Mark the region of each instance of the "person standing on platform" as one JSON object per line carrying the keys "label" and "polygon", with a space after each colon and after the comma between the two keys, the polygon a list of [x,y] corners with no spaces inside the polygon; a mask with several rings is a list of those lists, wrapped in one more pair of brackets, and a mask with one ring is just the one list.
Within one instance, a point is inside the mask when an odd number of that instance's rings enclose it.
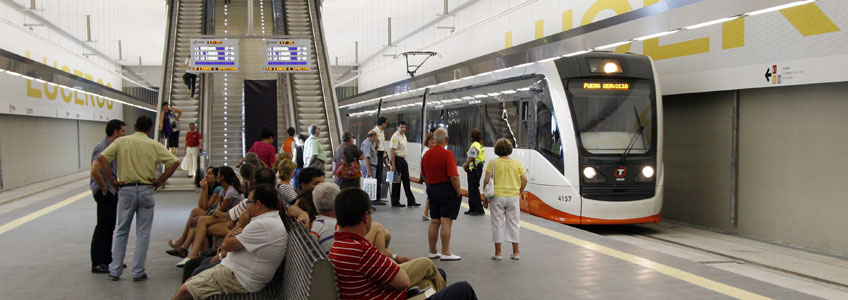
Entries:
{"label": "person standing on platform", "polygon": [[473,142],[470,147],[467,153],[468,158],[462,166],[466,173],[468,185],[468,198],[469,210],[463,214],[475,216],[482,216],[484,212],[481,200],[479,187],[484,163],[485,163],[485,154],[482,142],[482,133],[480,129],[474,128],[471,132],[470,136]]}
{"label": "person standing on platform", "polygon": [[288,137],[283,143],[283,145],[282,152],[286,152],[292,154],[292,157],[294,157],[293,146],[294,148],[295,141],[294,136],[295,138],[296,133],[295,129],[293,127],[289,127],[287,130]]}
{"label": "person standing on platform", "polygon": [[[460,184],[455,157],[452,153],[444,148],[448,143],[448,131],[444,128],[439,128],[434,132],[435,145],[429,149],[422,159],[422,176],[426,181],[426,190],[430,206],[430,224],[428,234],[429,249],[428,258],[439,258],[444,261],[458,260],[462,258],[450,251],[450,245],[452,222],[457,218],[461,201]],[[436,243],[440,237],[442,242],[442,250],[439,254],[436,249]]]}
{"label": "person standing on platform", "polygon": [[[118,199],[117,196],[117,188],[108,184],[105,189],[100,187],[94,179],[95,175],[93,173],[90,179],[90,187],[93,196],[97,204],[97,221],[92,238],[91,245],[91,251],[92,273],[109,273],[108,265],[112,262],[112,236],[114,232]],[[101,152],[107,148],[111,143],[120,137],[124,136],[126,132],[124,122],[119,120],[113,119],[108,122],[106,126],[106,137],[97,145],[94,148],[91,160],[92,165],[96,161]],[[117,173],[117,161],[113,161],[108,166],[112,174]],[[103,176],[103,170],[92,168],[92,173],[96,172],[98,176]]]}
{"label": "person standing on platform", "polygon": [[377,179],[377,201],[381,203],[385,204],[382,198],[382,188],[384,184],[385,177],[384,176],[384,162],[386,158],[385,148],[386,142],[384,130],[387,125],[387,119],[384,117],[379,117],[376,125],[373,131],[375,131],[377,140],[375,145],[377,146],[377,157],[376,162],[372,162],[372,164],[376,163],[376,173],[373,177]]}
{"label": "person standing on platform", "polygon": [[168,149],[172,154],[176,155],[178,147],[180,126],[179,121],[183,112],[179,109],[170,107],[168,102],[162,102],[162,110],[159,116],[159,130],[164,138],[165,138]]}
{"label": "person standing on platform", "polygon": [[[264,167],[269,167],[273,166],[276,160],[276,150],[272,144],[274,141],[274,132],[270,129],[266,127],[262,127],[260,130],[260,141],[256,141],[247,152],[251,153],[255,153],[257,156],[265,165]],[[242,158],[242,160],[236,165],[239,167],[246,162],[246,158]]]}
{"label": "person standing on platform", "polygon": [[324,165],[327,159],[325,152],[319,140],[320,130],[316,124],[311,124],[308,129],[310,136],[306,140],[304,144],[304,163],[305,167],[310,167],[324,170]]}
{"label": "person standing on platform", "polygon": [[495,247],[495,253],[491,258],[495,260],[502,260],[501,245],[504,241],[512,243],[513,252],[510,258],[514,260],[519,260],[520,198],[528,182],[527,176],[523,166],[520,161],[510,158],[513,148],[511,141],[501,137],[496,143],[494,149],[495,153],[499,158],[490,161],[486,170],[486,174],[483,187],[486,187],[494,178],[494,197],[485,200],[484,204],[490,209],[493,240]]}
{"label": "person standing on platform", "polygon": [[[361,161],[362,173],[367,178],[377,178],[378,170],[380,162],[377,150],[379,140],[376,131],[372,129],[368,133],[367,138],[363,140],[360,146],[360,149],[363,153],[364,159]],[[385,202],[379,200],[379,191],[376,195],[376,199],[371,199],[372,205],[385,205]],[[379,180],[377,180],[378,186],[379,184]]]}
{"label": "person standing on platform", "polygon": [[417,207],[421,205],[415,201],[414,196],[411,190],[409,175],[408,165],[405,159],[408,153],[407,148],[407,141],[406,136],[407,126],[406,121],[399,121],[397,130],[391,139],[391,150],[392,170],[397,177],[399,173],[401,177],[401,183],[393,182],[391,195],[392,207],[404,207],[404,205],[400,203],[400,189],[402,184],[404,188],[407,200],[407,205],[410,207]]}
{"label": "person standing on platform", "polygon": [[[109,170],[105,173],[107,181],[114,186],[120,187],[118,194],[117,228],[114,236],[112,252],[112,261],[109,267],[108,280],[118,281],[123,271],[123,264],[130,227],[134,216],[136,217],[136,234],[135,253],[133,257],[133,281],[146,280],[145,262],[149,245],[150,232],[152,225],[154,209],[154,190],[160,187],[174,172],[179,165],[180,161],[159,143],[148,137],[153,126],[153,121],[149,116],[143,115],[138,118],[134,127],[136,131],[133,135],[118,139],[113,142],[97,157],[97,161],[92,164],[92,170],[101,170],[103,165],[108,165],[111,161],[118,160],[118,178]],[[103,190],[107,188],[102,176],[97,172],[92,172],[99,187]],[[166,164],[166,171],[156,179],[156,168],[159,163]]]}
{"label": "person standing on platform", "polygon": [[189,123],[189,131],[186,135],[186,142],[185,155],[184,160],[182,164],[182,168],[188,172],[190,178],[194,178],[197,168],[198,156],[201,149],[202,151],[202,135],[197,131],[194,123]]}

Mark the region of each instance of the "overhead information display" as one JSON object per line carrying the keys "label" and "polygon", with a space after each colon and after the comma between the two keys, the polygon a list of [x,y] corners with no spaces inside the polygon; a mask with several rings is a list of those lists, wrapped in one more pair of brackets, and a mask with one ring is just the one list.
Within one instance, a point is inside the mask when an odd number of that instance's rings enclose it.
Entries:
{"label": "overhead information display", "polygon": [[310,57],[310,40],[306,39],[267,39],[263,42],[265,46],[266,60],[264,68],[265,72],[291,73],[310,72],[312,64]]}
{"label": "overhead information display", "polygon": [[191,56],[189,64],[189,68],[197,73],[214,73],[239,72],[238,48],[239,40],[235,39],[191,39]]}

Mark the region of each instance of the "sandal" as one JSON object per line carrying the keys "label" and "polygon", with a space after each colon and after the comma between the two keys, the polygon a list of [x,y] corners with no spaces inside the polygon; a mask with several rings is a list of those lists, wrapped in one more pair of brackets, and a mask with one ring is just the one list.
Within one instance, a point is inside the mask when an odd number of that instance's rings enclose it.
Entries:
{"label": "sandal", "polygon": [[177,257],[183,258],[187,257],[188,253],[189,252],[185,249],[181,248],[176,248],[178,249],[166,250],[167,255],[168,254]]}
{"label": "sandal", "polygon": [[168,245],[173,249],[179,249],[180,247],[181,246],[177,246],[179,245],[173,241],[175,240],[168,240]]}

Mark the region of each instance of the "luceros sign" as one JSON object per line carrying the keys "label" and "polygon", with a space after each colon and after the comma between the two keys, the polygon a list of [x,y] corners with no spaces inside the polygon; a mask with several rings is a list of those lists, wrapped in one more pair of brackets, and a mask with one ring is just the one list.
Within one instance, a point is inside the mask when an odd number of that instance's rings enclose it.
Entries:
{"label": "luceros sign", "polygon": [[124,116],[121,104],[99,97],[62,87],[51,83],[36,79],[30,79],[10,74],[6,72],[0,72],[0,90],[5,91],[0,100],[0,113],[9,114],[86,120],[97,121],[107,121],[113,119],[120,119]]}

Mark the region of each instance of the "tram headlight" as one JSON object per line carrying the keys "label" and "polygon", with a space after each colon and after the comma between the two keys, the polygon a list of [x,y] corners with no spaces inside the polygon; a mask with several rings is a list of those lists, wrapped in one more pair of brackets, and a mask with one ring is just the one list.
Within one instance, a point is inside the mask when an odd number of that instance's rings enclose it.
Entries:
{"label": "tram headlight", "polygon": [[583,174],[585,178],[589,179],[593,179],[597,176],[597,172],[595,168],[593,167],[585,167],[583,170]]}
{"label": "tram headlight", "polygon": [[646,178],[651,178],[654,176],[655,172],[654,168],[650,166],[646,166],[642,168],[642,175]]}
{"label": "tram headlight", "polygon": [[616,73],[620,72],[620,68],[619,65],[614,62],[606,62],[604,66],[604,71],[607,73]]}

